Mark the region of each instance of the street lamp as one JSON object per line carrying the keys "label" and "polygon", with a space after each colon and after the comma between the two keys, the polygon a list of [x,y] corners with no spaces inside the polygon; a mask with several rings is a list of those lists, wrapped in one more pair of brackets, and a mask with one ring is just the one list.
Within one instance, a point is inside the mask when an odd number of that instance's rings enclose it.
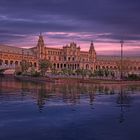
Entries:
{"label": "street lamp", "polygon": [[22,55],[21,68],[23,74],[23,63],[24,55],[23,57],[24,53],[24,49],[22,49]]}
{"label": "street lamp", "polygon": [[121,77],[120,77],[122,81],[123,75],[123,67],[122,69],[123,61],[123,47],[124,41],[122,40],[120,41],[121,45]]}

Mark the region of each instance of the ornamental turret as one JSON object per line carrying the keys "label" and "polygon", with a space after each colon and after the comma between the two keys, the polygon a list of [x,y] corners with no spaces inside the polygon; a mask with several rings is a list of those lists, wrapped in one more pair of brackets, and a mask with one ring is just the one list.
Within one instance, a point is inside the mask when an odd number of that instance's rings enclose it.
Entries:
{"label": "ornamental turret", "polygon": [[45,47],[44,40],[42,34],[40,34],[39,37],[37,45],[37,58],[40,59],[44,59],[45,57]]}
{"label": "ornamental turret", "polygon": [[90,61],[95,62],[96,60],[96,53],[93,42],[92,40],[89,51],[89,57]]}

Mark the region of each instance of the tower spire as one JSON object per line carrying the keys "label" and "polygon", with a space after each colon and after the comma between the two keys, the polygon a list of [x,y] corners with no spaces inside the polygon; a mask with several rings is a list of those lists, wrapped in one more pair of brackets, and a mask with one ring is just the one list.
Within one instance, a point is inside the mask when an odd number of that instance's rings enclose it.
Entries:
{"label": "tower spire", "polygon": [[90,50],[94,50],[94,45],[93,40],[91,41]]}
{"label": "tower spire", "polygon": [[40,33],[37,45],[37,54],[38,52],[37,56],[38,54],[38,59],[44,59],[45,47],[45,45],[43,37],[41,33],[40,31]]}

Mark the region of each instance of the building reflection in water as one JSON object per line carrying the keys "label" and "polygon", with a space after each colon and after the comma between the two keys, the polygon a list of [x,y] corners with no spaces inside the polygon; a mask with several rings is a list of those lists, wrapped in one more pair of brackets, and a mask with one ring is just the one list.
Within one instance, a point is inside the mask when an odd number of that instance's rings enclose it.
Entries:
{"label": "building reflection in water", "polygon": [[33,99],[36,103],[38,107],[40,112],[42,112],[44,107],[51,103],[57,102],[58,103],[64,103],[67,105],[72,105],[73,109],[75,109],[75,106],[83,103],[84,102],[88,102],[88,104],[92,107],[90,108],[94,108],[94,104],[95,100],[97,97],[97,95],[115,95],[117,101],[116,102],[117,104],[120,108],[120,115],[119,119],[120,123],[124,121],[124,114],[126,109],[130,108],[131,100],[132,102],[131,94],[135,94],[136,91],[140,91],[140,87],[138,86],[126,86],[119,84],[118,85],[114,84],[90,84],[70,83],[39,83],[23,82],[15,80],[9,80],[1,78],[0,81],[0,96],[4,97],[0,99],[0,100],[4,99],[8,97],[8,99],[13,99],[18,96],[22,97],[22,100],[31,99]]}

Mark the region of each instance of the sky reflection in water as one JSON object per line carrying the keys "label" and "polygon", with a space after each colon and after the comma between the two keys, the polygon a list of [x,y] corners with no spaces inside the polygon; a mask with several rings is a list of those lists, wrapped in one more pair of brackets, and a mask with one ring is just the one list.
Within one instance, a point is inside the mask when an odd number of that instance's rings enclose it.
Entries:
{"label": "sky reflection in water", "polygon": [[140,85],[123,86],[125,85],[101,85],[89,84],[67,83],[64,84],[60,83],[56,83],[38,84],[27,82],[22,82],[14,80],[1,78],[0,81],[0,140],[32,140],[30,139],[37,140],[93,140],[111,139],[112,140],[136,140],[140,138],[139,129],[140,129],[139,122],[140,115],[139,111],[140,99]]}

